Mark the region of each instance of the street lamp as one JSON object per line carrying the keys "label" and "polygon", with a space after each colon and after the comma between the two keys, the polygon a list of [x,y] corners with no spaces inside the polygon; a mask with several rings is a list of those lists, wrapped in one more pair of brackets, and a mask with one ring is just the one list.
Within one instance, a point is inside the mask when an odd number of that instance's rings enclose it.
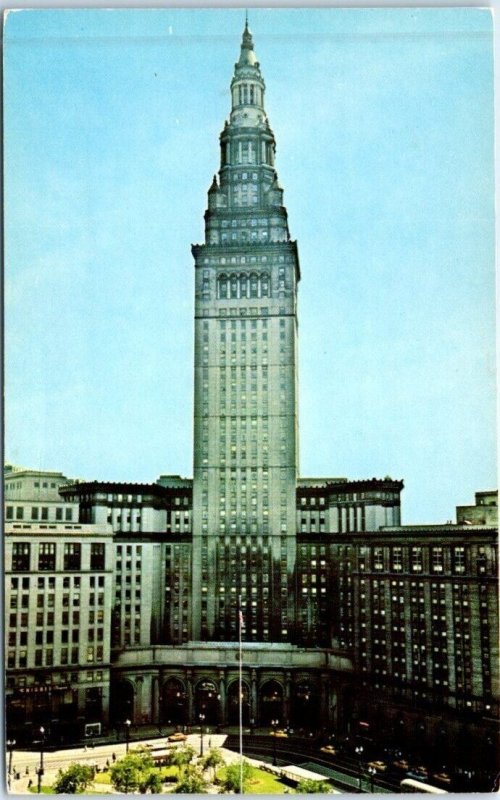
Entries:
{"label": "street lamp", "polygon": [[276,737],[277,727],[279,723],[279,720],[273,720],[275,719],[271,720],[271,724],[273,731],[273,766],[277,766],[277,762],[276,741]]}
{"label": "street lamp", "polygon": [[205,714],[201,713],[199,714],[200,728],[200,757],[203,757],[204,752],[203,747],[203,725],[205,718]]}
{"label": "street lamp", "polygon": [[373,793],[374,789],[374,779],[376,772],[376,768],[371,766],[368,766],[368,772],[370,776],[370,792]]}
{"label": "street lamp", "polygon": [[362,773],[361,762],[362,756],[364,749],[362,745],[359,745],[355,747],[355,752],[358,757],[359,763],[359,791],[361,791],[362,781]]}
{"label": "street lamp", "polygon": [[45,734],[45,730],[43,726],[39,730],[41,738],[40,741],[40,765],[38,771],[37,793],[41,793],[41,789],[42,777],[44,773],[44,752]]}
{"label": "street lamp", "polygon": [[9,752],[8,774],[10,776],[12,772],[12,768],[13,752],[16,742],[15,740],[7,740],[6,744]]}
{"label": "street lamp", "polygon": [[128,718],[125,722],[125,726],[126,744],[126,753],[128,754],[129,750],[130,732],[131,721]]}

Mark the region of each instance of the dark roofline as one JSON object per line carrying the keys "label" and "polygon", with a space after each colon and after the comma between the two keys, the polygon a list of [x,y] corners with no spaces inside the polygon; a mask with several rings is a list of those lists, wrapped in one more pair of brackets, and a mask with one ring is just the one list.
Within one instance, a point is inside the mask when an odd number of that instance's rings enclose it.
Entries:
{"label": "dark roofline", "polygon": [[[343,493],[347,491],[356,491],[364,489],[397,489],[402,490],[404,487],[404,481],[390,478],[374,478],[370,479],[350,480],[328,479],[317,479],[325,481],[320,485],[300,485],[300,478],[297,488],[297,493],[310,491],[321,492]],[[313,478],[307,478],[307,480],[316,480]]]}
{"label": "dark roofline", "polygon": [[66,485],[59,487],[59,493],[63,495],[104,492],[109,493],[134,494],[149,494],[163,497],[181,493],[189,495],[192,491],[191,487],[182,486],[178,487],[165,486],[155,483],[129,483],[98,481],[92,481],[90,482],[80,482]]}

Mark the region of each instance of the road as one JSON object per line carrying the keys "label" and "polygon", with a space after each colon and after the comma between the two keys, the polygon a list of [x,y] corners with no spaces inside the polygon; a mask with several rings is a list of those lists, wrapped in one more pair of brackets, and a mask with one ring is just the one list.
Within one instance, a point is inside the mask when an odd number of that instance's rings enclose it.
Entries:
{"label": "road", "polygon": [[[352,792],[360,792],[360,769],[357,759],[344,755],[328,756],[321,753],[307,742],[290,739],[280,740],[276,744],[277,761],[279,765],[294,764],[324,774],[339,788]],[[364,770],[361,775],[361,791],[368,792],[372,789],[376,793],[400,793],[400,777],[386,776],[382,774],[376,775],[372,783]],[[272,761],[274,750],[274,744],[269,740],[262,737],[245,737],[243,750],[246,755],[255,757],[268,761]],[[225,744],[226,748],[236,750],[238,746],[237,737],[229,736]]]}

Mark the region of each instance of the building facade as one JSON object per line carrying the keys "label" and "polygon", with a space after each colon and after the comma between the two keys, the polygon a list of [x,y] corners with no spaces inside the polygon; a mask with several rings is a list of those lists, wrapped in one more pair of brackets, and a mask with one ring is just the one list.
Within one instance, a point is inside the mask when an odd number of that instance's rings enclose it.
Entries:
{"label": "building facade", "polygon": [[[220,169],[209,190],[205,224],[205,243],[192,247],[195,260],[195,354],[192,613],[191,639],[233,639],[237,628],[239,597],[245,620],[246,641],[293,642],[296,558],[295,515],[295,492],[297,476],[297,287],[300,275],[296,243],[290,239],[286,211],[274,164],[275,142],[264,107],[265,86],[247,26],[231,84],[232,110],[220,137]],[[261,569],[251,570],[252,555]]]}
{"label": "building facade", "polygon": [[238,708],[238,618],[243,613],[243,700],[245,725],[267,725],[272,721],[352,736],[367,735],[388,746],[404,745],[428,755],[446,753],[477,769],[494,769],[498,711],[497,494],[478,492],[475,506],[457,508],[456,524],[403,527],[400,513],[402,480],[385,479],[309,478],[298,477],[297,350],[297,290],[300,274],[297,247],[289,234],[286,210],[274,165],[275,141],[264,107],[265,86],[247,25],[231,85],[231,111],[220,137],[220,169],[209,190],[204,242],[195,246],[194,480],[164,474],[153,484],[69,481],[61,474],[7,469],[6,482],[7,731],[21,742],[42,719],[52,738],[81,738],[89,724],[120,727],[127,718],[138,724],[195,724],[203,713],[208,725],[236,723]]}

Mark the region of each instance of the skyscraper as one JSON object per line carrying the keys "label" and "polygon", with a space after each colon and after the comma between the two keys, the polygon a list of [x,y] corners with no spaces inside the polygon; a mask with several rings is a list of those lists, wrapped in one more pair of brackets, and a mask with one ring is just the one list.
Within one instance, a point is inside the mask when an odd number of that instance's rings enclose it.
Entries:
{"label": "skyscraper", "polygon": [[230,640],[235,638],[238,599],[241,595],[246,641],[293,641],[296,553],[295,497],[297,477],[297,287],[300,275],[297,247],[289,233],[286,210],[274,163],[275,139],[266,114],[264,102],[265,85],[247,24],[231,84],[231,112],[220,136],[220,168],[208,192],[208,208],[205,214],[205,243],[192,247],[195,260],[195,340],[193,582],[192,638]]}

